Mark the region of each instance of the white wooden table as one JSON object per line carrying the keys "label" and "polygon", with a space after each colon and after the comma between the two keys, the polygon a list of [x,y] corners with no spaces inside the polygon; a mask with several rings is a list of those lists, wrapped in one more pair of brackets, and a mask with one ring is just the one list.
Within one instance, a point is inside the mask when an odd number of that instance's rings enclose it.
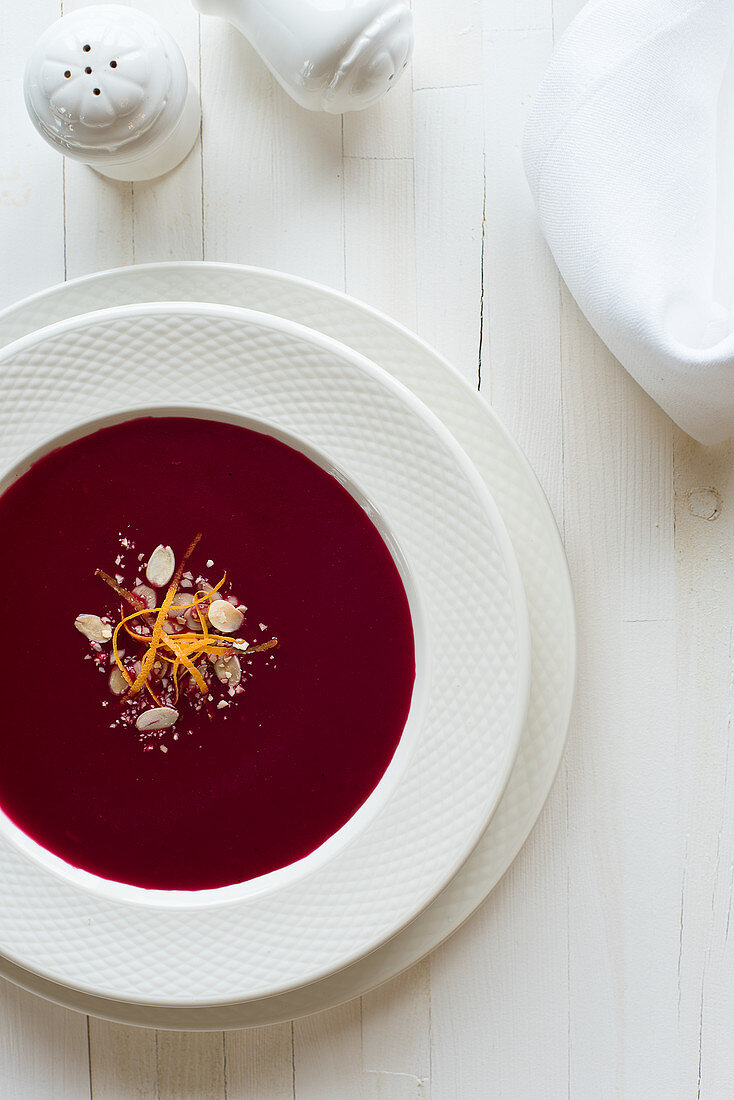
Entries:
{"label": "white wooden table", "polygon": [[203,140],[179,171],[153,184],[114,184],[46,149],[25,120],[19,83],[30,43],[60,14],[59,0],[6,1],[0,10],[0,305],[83,272],[140,261],[205,258],[281,268],[349,291],[415,328],[477,382],[524,446],[549,496],[566,542],[576,590],[581,644],[577,705],[565,763],[540,823],[511,871],[469,923],[433,956],[381,990],[324,1015],[251,1032],[206,1035],[157,1033],[112,1025],[56,1008],[5,983],[0,989],[0,1097],[4,1100],[170,1098],[340,1100],[478,1100],[731,1098],[734,1094],[734,929],[730,932],[734,872],[734,753],[730,762],[734,700],[734,444],[705,450],[683,436],[622,371],[581,318],[538,235],[518,159],[523,120],[554,41],[582,4],[574,0],[414,0],[417,40],[413,69],[380,107],[345,119],[303,113],[279,90],[242,38],[220,21],[196,17],[187,0],[137,0],[171,27],[203,89]]}

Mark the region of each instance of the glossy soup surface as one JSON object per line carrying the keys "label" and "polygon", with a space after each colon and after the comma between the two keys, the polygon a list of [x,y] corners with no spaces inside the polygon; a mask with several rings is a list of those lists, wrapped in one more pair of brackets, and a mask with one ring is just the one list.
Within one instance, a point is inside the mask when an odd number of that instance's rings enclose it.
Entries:
{"label": "glossy soup surface", "polygon": [[[265,435],[236,426],[203,420],[142,418],[98,431],[43,458],[0,498],[1,666],[5,686],[0,727],[0,806],[32,838],[70,863],[106,878],[155,889],[203,889],[240,882],[289,864],[313,851],[349,819],[375,788],[396,750],[410,706],[415,673],[414,639],[407,597],[392,556],[367,514],[336,480],[299,452]],[[109,692],[108,673],[96,669],[88,642],[72,625],[79,612],[117,615],[118,600],[94,574],[95,568],[141,575],[137,556],[167,542],[180,555],[198,530],[203,534],[190,568],[217,580],[226,569],[231,589],[248,608],[240,634],[252,643],[277,635],[278,649],[244,660],[243,693],[225,709],[184,707],[174,729],[144,739],[133,726],[116,724],[123,705]],[[134,545],[121,552],[121,538]]]}

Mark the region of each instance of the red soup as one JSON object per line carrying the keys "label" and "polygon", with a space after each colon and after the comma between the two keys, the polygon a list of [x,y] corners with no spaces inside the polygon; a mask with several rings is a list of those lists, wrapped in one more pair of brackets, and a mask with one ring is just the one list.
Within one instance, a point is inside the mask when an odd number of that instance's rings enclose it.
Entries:
{"label": "red soup", "polygon": [[30,837],[71,864],[107,878],[149,888],[198,890],[245,881],[304,858],[347,822],[378,784],[398,745],[409,710],[415,675],[414,637],[406,593],[390,551],[366,513],[338,481],[304,455],[264,434],[228,424],[189,418],[141,418],[98,431],[42,458],[0,497],[1,665],[5,683],[0,730],[0,806]]}

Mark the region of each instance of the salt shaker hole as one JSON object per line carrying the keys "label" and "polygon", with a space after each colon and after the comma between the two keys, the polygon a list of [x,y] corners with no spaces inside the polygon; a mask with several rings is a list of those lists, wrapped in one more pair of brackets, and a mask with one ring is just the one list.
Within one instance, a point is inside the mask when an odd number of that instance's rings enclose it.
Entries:
{"label": "salt shaker hole", "polygon": [[85,73],[90,74],[91,74],[93,70],[92,69],[89,65],[85,69]]}
{"label": "salt shaker hole", "polygon": [[68,70],[67,69],[64,73],[65,78],[67,78],[67,79],[71,77],[71,72]]}
{"label": "salt shaker hole", "polygon": [[85,52],[89,52],[91,51],[91,47],[88,43],[83,46],[83,51]]}
{"label": "salt shaker hole", "polygon": [[97,96],[101,94],[101,90],[98,88],[94,88],[93,90],[93,94]]}
{"label": "salt shaker hole", "polygon": [[117,61],[115,60],[111,60],[110,63],[109,62],[111,68],[113,68],[113,69],[117,67]]}

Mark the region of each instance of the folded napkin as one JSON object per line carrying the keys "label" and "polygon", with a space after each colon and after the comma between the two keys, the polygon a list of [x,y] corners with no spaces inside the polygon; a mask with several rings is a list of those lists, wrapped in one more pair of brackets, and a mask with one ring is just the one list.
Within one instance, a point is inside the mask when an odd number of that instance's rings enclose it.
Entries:
{"label": "folded napkin", "polygon": [[734,35],[734,0],[591,0],[562,39],[543,79],[526,128],[524,150],[526,172],[546,238],[567,285],[593,327],[629,372],[684,430],[702,443],[716,443],[734,434],[734,248],[731,230],[734,225],[734,123],[723,121],[729,99],[733,101],[730,57]]}

